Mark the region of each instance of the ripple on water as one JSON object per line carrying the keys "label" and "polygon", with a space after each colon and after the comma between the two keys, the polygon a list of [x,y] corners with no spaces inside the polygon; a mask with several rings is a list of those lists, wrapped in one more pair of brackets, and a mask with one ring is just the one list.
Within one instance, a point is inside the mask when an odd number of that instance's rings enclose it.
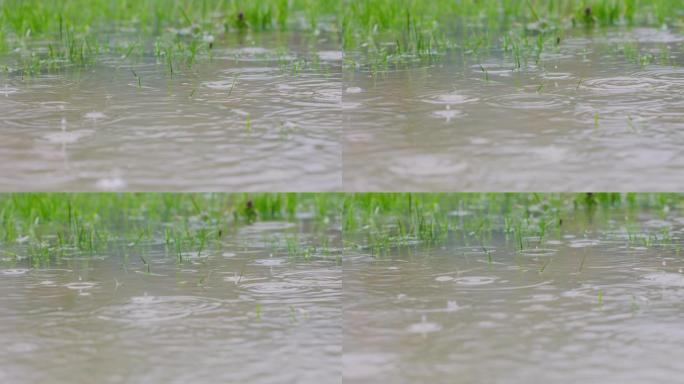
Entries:
{"label": "ripple on water", "polygon": [[456,105],[474,102],[478,101],[479,99],[474,97],[470,97],[456,93],[448,93],[442,94],[428,96],[422,99],[423,102],[434,104],[449,105]]}
{"label": "ripple on water", "polygon": [[218,301],[213,299],[193,296],[141,296],[131,298],[127,303],[119,305],[114,305],[97,310],[97,316],[102,319],[130,323],[136,323],[159,322],[183,318],[210,313],[220,308],[222,304]]}
{"label": "ripple on water", "polygon": [[441,330],[442,326],[439,324],[426,321],[426,317],[422,315],[422,320],[418,323],[412,324],[406,329],[410,333],[417,333],[424,334],[437,332]]}
{"label": "ripple on water", "polygon": [[238,81],[253,80],[259,81],[262,80],[269,80],[284,76],[281,71],[274,67],[245,67],[241,68],[233,68],[223,74],[229,78],[227,80],[231,85],[236,77]]}
{"label": "ripple on water", "polygon": [[84,290],[91,289],[99,285],[95,282],[74,282],[64,285],[64,286],[69,289],[76,290]]}
{"label": "ripple on water", "polygon": [[481,64],[473,65],[471,67],[472,70],[481,74],[484,68],[488,75],[504,76],[505,77],[511,76],[516,69],[516,66],[512,64],[488,63]]}
{"label": "ripple on water", "polygon": [[88,120],[95,121],[101,120],[106,118],[107,117],[104,113],[96,111],[91,111],[93,112],[89,112],[84,115],[84,118]]}
{"label": "ripple on water", "polygon": [[655,285],[669,287],[684,287],[684,275],[676,273],[659,272],[661,273],[653,273],[643,276],[642,281],[648,283]]}
{"label": "ripple on water", "polygon": [[7,97],[12,94],[16,93],[20,90],[18,88],[10,87],[7,85],[3,86],[5,87],[0,87],[0,95],[3,96]]}
{"label": "ripple on water", "polygon": [[662,81],[666,81],[672,85],[680,85],[684,84],[684,68],[680,67],[664,67],[659,66],[655,67],[651,67],[647,70],[637,72],[633,74],[634,77],[639,78],[654,79]]}
{"label": "ripple on water", "polygon": [[272,231],[279,231],[294,227],[296,224],[291,222],[283,221],[259,221],[247,226],[240,229],[240,233],[256,233]]}
{"label": "ripple on water", "polygon": [[107,191],[111,191],[118,190],[125,188],[127,185],[126,181],[121,178],[117,177],[112,177],[108,178],[99,179],[96,183],[96,187],[101,190]]}
{"label": "ripple on water", "polygon": [[331,61],[335,62],[340,61],[343,59],[343,55],[342,51],[335,50],[333,51],[321,51],[317,52],[318,57],[322,60],[325,61]]}
{"label": "ripple on water", "polygon": [[478,286],[490,284],[497,280],[497,277],[479,276],[469,276],[465,277],[461,277],[453,280],[457,283],[456,284],[464,286]]}
{"label": "ripple on water", "polygon": [[526,249],[521,252],[522,255],[527,256],[534,257],[551,256],[557,253],[558,251],[557,249],[545,248],[534,248],[532,249]]}
{"label": "ripple on water", "polygon": [[72,144],[77,142],[86,137],[94,135],[94,131],[90,130],[76,130],[74,131],[64,131],[49,133],[45,134],[44,139],[51,143],[60,144]]}
{"label": "ripple on water", "polygon": [[569,247],[574,248],[584,248],[588,247],[597,246],[601,244],[602,243],[598,240],[594,239],[577,239],[575,240],[571,240],[568,245]]}
{"label": "ripple on water", "polygon": [[289,282],[272,282],[261,282],[242,284],[241,287],[253,293],[258,294],[272,295],[273,294],[286,294],[288,295],[296,293],[305,293],[309,288],[302,284],[297,284]]}
{"label": "ripple on water", "polygon": [[539,93],[517,92],[518,93],[500,95],[494,96],[487,99],[487,103],[495,107],[500,107],[513,109],[532,110],[542,110],[555,109],[563,107],[570,103],[569,97],[546,93]]}
{"label": "ripple on water", "polygon": [[464,171],[467,167],[467,163],[459,162],[454,162],[449,156],[419,155],[402,157],[395,160],[395,164],[389,166],[389,169],[392,173],[407,177],[414,176],[414,177],[425,176],[446,176],[456,174]]}
{"label": "ripple on water", "polygon": [[252,265],[265,266],[281,266],[285,264],[286,260],[282,259],[258,259],[253,262]]}
{"label": "ripple on water", "polygon": [[447,108],[447,109],[435,111],[431,114],[434,116],[438,118],[446,120],[446,122],[450,122],[453,119],[463,117],[467,115],[465,112],[458,110]]}
{"label": "ripple on water", "polygon": [[2,275],[9,276],[19,276],[28,273],[29,269],[5,269],[3,270],[2,271]]}
{"label": "ripple on water", "polygon": [[652,91],[659,91],[668,88],[668,83],[663,80],[651,77],[639,76],[641,77],[631,76],[618,76],[620,77],[597,78],[584,80],[581,87],[597,93],[620,94],[640,93]]}
{"label": "ripple on water", "polygon": [[547,80],[566,80],[574,78],[574,75],[570,73],[564,72],[546,72],[541,75],[541,77]]}

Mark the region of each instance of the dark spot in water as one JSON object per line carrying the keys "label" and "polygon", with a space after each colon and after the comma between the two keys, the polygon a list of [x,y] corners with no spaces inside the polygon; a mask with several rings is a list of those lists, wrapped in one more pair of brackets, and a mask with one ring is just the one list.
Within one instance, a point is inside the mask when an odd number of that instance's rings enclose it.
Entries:
{"label": "dark spot in water", "polygon": [[244,214],[245,218],[248,223],[252,223],[255,222],[257,217],[257,213],[254,207],[253,201],[252,200],[248,200],[245,207]]}
{"label": "dark spot in water", "polygon": [[585,17],[587,18],[591,18],[592,14],[592,8],[590,7],[586,7],[584,11],[585,13]]}
{"label": "dark spot in water", "polygon": [[239,12],[237,16],[237,28],[241,30],[246,29],[247,25],[245,19],[245,17],[244,12]]}

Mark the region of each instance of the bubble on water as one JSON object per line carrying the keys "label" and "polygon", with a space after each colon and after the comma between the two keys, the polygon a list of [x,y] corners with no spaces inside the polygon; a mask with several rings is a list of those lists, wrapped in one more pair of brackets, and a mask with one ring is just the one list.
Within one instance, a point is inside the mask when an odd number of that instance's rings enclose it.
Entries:
{"label": "bubble on water", "polygon": [[444,282],[453,281],[454,279],[454,277],[450,276],[439,276],[434,279],[439,282]]}
{"label": "bubble on water", "polygon": [[363,92],[363,91],[361,88],[357,87],[348,87],[345,92],[348,94],[357,94]]}
{"label": "bubble on water", "polygon": [[232,252],[224,252],[223,254],[222,252],[222,257],[227,258],[231,258],[236,256],[236,254]]}

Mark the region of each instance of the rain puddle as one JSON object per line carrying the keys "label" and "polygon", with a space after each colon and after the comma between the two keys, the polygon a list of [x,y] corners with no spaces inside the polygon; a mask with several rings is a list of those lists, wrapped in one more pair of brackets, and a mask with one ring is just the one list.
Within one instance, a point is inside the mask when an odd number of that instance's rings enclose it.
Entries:
{"label": "rain puddle", "polygon": [[[0,76],[0,182],[5,191],[45,190],[58,191],[87,190],[169,190],[180,191],[241,190],[310,190],[323,191],[340,189],[341,145],[339,141],[341,89],[341,54],[335,34],[325,32],[317,36],[273,32],[231,38],[212,49],[211,58],[200,59],[192,66],[177,64],[172,75],[167,62],[154,57],[124,58],[113,53],[99,57],[94,65],[85,69],[69,69],[23,77],[18,70]],[[11,63],[12,57],[0,58],[0,64]]]}
{"label": "rain puddle", "polygon": [[[497,230],[481,242],[464,240],[459,233],[436,246],[400,246],[379,257],[363,249],[347,252],[344,268],[344,381],[348,383],[564,383],[587,382],[616,383],[656,383],[669,381],[684,370],[684,362],[676,357],[683,352],[684,334],[681,325],[684,306],[684,262],[681,251],[684,223],[679,213],[632,212],[637,218],[629,224],[618,214],[580,214],[565,220],[559,230],[548,234],[544,241],[530,239],[522,252],[512,238]],[[652,233],[668,233],[667,240],[656,246],[630,241],[625,227],[658,228]],[[665,224],[655,227],[650,225],[654,220]]]}
{"label": "rain puddle", "polygon": [[[27,269],[21,262],[4,261],[0,270],[0,343],[6,352],[0,364],[0,381],[31,383],[82,383],[96,381],[106,383],[146,382],[151,383],[231,382],[240,383],[338,383],[341,373],[341,267],[339,261],[320,247],[306,258],[294,256],[271,241],[256,241],[262,239],[298,235],[302,247],[317,245],[306,225],[265,225],[260,229],[225,237],[221,242],[179,262],[174,251],[157,244],[131,246],[109,245],[109,250],[92,256],[79,254],[54,260],[50,266]],[[339,233],[327,232],[331,246],[339,242]]]}
{"label": "rain puddle", "polygon": [[682,186],[680,175],[684,166],[684,35],[673,31],[653,29],[609,30],[587,34],[576,32],[562,39],[557,47],[546,47],[537,61],[532,58],[518,70],[511,52],[467,53],[453,52],[430,63],[394,65],[378,69],[364,63],[364,56],[350,52],[345,59],[353,63],[344,73],[343,105],[344,125],[344,185],[346,190],[464,191],[469,190],[537,190],[551,191],[628,189],[633,190],[679,190]]}

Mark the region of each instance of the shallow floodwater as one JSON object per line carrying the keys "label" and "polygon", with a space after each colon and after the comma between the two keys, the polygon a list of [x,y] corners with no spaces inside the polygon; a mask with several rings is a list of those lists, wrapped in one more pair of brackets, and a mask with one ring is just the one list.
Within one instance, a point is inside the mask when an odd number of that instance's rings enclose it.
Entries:
{"label": "shallow floodwater", "polygon": [[[173,251],[168,254],[162,244],[132,248],[127,245],[113,246],[111,250],[93,255],[67,255],[47,267],[30,269],[22,262],[12,265],[5,259],[0,270],[0,341],[4,352],[0,367],[0,381],[4,383],[129,383],[134,382],[157,383],[332,383],[341,381],[341,268],[333,257],[315,253],[309,261],[288,257],[287,252],[273,250],[272,243],[297,233],[304,244],[313,244],[310,235],[300,227],[277,223],[258,223],[241,231],[218,247],[209,247],[199,256],[194,252],[185,253],[185,262],[179,265]],[[149,272],[139,257],[149,260]],[[338,236],[331,232],[331,245]]]}
{"label": "shallow floodwater", "polygon": [[211,60],[202,58],[191,69],[178,64],[172,77],[165,61],[149,57],[125,59],[112,54],[99,57],[94,67],[22,79],[18,73],[0,76],[0,184],[5,191],[45,190],[54,191],[90,190],[259,191],[339,190],[341,186],[341,53],[334,36],[319,36],[313,42],[296,34],[262,34],[216,45]]}
{"label": "shallow floodwater", "polygon": [[643,215],[639,216],[639,225],[654,234],[669,226],[674,245],[644,247],[630,242],[619,217],[603,224],[593,223],[585,217],[567,221],[560,232],[551,234],[542,245],[532,242],[521,253],[499,233],[483,244],[491,259],[479,243],[469,244],[453,239],[441,248],[412,247],[396,250],[388,257],[373,258],[363,252],[348,255],[344,268],[344,378],[347,383],[589,383],[663,383],[684,373],[684,363],[679,357],[684,351],[684,333],[681,326],[684,312],[684,260],[681,253],[684,219],[677,216]]}
{"label": "shallow floodwater", "polygon": [[[511,55],[483,53],[481,59],[453,54],[427,65],[405,65],[400,69],[381,71],[373,77],[360,57],[361,68],[345,71],[343,97],[344,121],[344,185],[346,190],[363,191],[397,190],[444,191],[488,190],[545,191],[595,190],[662,191],[682,189],[681,175],[684,170],[684,34],[648,28],[626,31],[611,31],[591,34],[577,33],[562,39],[558,48],[546,48],[538,64],[532,60],[521,70],[516,70]],[[631,56],[635,43],[643,55],[652,54],[651,64],[639,66]]]}

